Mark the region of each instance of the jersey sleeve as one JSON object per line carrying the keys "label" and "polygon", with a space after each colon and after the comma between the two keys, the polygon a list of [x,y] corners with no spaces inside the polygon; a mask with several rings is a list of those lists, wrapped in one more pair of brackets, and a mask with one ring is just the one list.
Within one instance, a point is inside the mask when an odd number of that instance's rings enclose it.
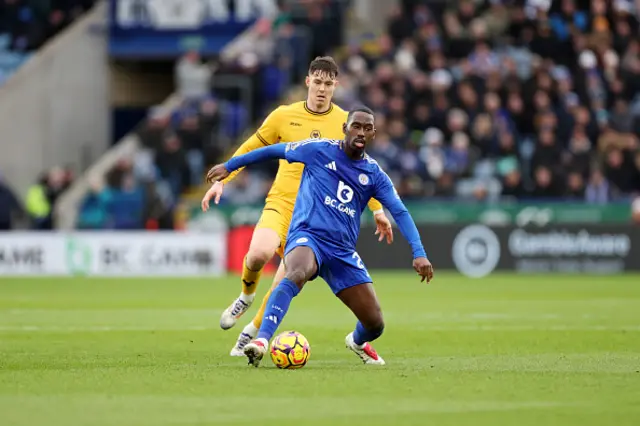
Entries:
{"label": "jersey sleeve", "polygon": [[287,143],[286,145],[285,158],[289,163],[302,163],[306,165],[310,164],[315,158],[317,151],[324,144],[316,139],[303,140],[303,141]]}
{"label": "jersey sleeve", "polygon": [[[282,119],[282,107],[279,107],[268,115],[258,130],[237,149],[232,158],[245,154],[257,149],[274,144],[279,142],[280,138],[280,130]],[[232,173],[226,178],[222,182],[226,184],[235,178],[235,176],[243,169],[241,168]]]}
{"label": "jersey sleeve", "polygon": [[250,165],[273,159],[284,159],[285,157],[286,144],[277,144],[275,145],[271,145],[267,147],[263,147],[245,154],[233,157],[224,164],[225,168],[230,172],[237,170]]}
{"label": "jersey sleeve", "polygon": [[401,232],[411,247],[414,259],[420,257],[426,257],[426,253],[422,244],[418,230],[412,218],[399,196],[387,174],[378,167],[378,171],[376,175],[375,190],[375,197],[388,209],[395,220]]}

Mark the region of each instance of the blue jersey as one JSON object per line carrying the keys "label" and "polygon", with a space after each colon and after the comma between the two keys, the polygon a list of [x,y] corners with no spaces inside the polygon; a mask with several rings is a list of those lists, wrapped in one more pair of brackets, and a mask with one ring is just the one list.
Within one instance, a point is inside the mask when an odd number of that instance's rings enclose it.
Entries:
{"label": "blue jersey", "polygon": [[342,141],[322,139],[314,139],[299,142],[271,145],[231,159],[225,165],[228,170],[232,171],[247,165],[272,158],[283,158],[290,162],[297,162],[305,165],[289,231],[289,235],[302,232],[312,236],[323,244],[337,248],[355,251],[360,228],[361,215],[371,198],[376,198],[389,210],[412,248],[414,258],[419,257],[426,257],[418,232],[413,221],[398,195],[389,177],[379,166],[377,162],[366,154],[359,160],[354,160],[347,156],[342,147]]}

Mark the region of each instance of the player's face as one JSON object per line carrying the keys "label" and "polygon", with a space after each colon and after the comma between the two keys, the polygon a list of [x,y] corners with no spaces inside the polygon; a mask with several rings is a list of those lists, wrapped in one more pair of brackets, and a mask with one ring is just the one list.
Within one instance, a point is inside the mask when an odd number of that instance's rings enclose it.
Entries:
{"label": "player's face", "polygon": [[326,73],[317,70],[314,74],[311,74],[306,77],[306,84],[308,88],[308,103],[310,107],[323,109],[327,107],[331,102],[337,82],[337,80]]}
{"label": "player's face", "polygon": [[348,122],[344,124],[344,131],[346,136],[346,140],[349,150],[355,153],[362,153],[367,145],[375,138],[376,132],[374,122],[374,117],[370,114],[358,111],[353,114]]}

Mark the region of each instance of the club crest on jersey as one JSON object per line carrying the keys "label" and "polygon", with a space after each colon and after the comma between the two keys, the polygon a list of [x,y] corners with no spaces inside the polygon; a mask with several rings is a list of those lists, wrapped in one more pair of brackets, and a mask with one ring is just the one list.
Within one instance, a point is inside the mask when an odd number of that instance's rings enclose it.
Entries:
{"label": "club crest on jersey", "polygon": [[359,180],[360,184],[364,185],[368,185],[369,184],[369,180],[368,176],[364,174],[360,174],[359,176]]}
{"label": "club crest on jersey", "polygon": [[310,134],[310,137],[316,139],[322,138],[321,137],[321,132],[318,130],[312,130]]}

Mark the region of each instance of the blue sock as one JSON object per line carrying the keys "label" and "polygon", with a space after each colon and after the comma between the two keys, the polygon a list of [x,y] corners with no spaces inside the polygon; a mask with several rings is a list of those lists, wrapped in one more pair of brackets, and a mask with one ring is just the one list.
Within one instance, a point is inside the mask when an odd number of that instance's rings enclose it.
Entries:
{"label": "blue sock", "polygon": [[362,345],[367,342],[371,342],[381,336],[384,328],[382,327],[376,329],[370,330],[366,329],[359,320],[355,328],[353,335],[354,342],[358,345]]}
{"label": "blue sock", "polygon": [[298,286],[285,277],[274,290],[269,298],[262,323],[257,337],[270,341],[287,312],[292,300],[299,292]]}

